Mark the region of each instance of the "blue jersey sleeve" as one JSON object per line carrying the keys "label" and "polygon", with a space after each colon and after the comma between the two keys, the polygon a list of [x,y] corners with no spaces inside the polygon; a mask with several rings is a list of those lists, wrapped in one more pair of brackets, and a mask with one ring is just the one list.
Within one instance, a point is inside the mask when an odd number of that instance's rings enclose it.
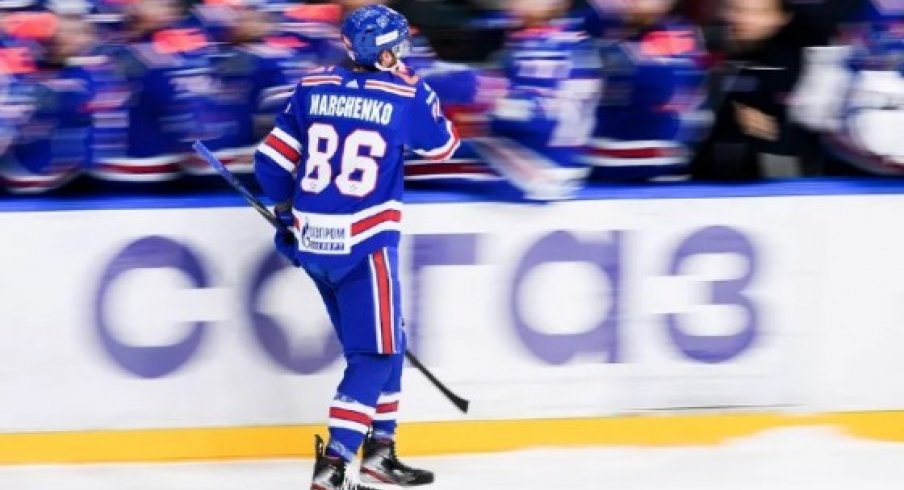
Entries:
{"label": "blue jersey sleeve", "polygon": [[421,81],[412,104],[410,115],[410,122],[406,145],[414,152],[429,160],[438,161],[446,160],[454,153],[460,144],[460,138],[452,123],[443,114],[438,96],[425,82]]}
{"label": "blue jersey sleeve", "polygon": [[279,108],[284,106],[293,89],[293,84],[290,80],[289,73],[295,60],[291,60],[289,51],[276,48],[269,48],[271,56],[259,56],[259,63],[253,80],[255,93],[257,94],[257,105],[254,109],[258,113],[273,115],[278,112]]}
{"label": "blue jersey sleeve", "polygon": [[254,156],[254,166],[256,179],[267,196],[276,202],[284,202],[293,196],[295,177],[295,171],[301,160],[301,128],[300,123],[305,116],[299,85],[291,98],[284,111],[277,116],[275,127],[264,139],[258,147]]}

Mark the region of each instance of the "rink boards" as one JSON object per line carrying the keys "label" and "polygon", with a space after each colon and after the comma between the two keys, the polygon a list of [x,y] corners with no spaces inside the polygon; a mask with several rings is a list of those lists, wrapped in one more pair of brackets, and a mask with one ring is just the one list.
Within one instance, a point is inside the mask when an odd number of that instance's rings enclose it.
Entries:
{"label": "rink boards", "polygon": [[[774,427],[833,424],[861,437],[904,441],[904,384],[896,380],[904,365],[904,286],[899,279],[904,268],[903,187],[825,183],[726,187],[686,186],[601,192],[576,201],[530,206],[415,195],[404,213],[406,235],[401,249],[406,320],[412,348],[442,380],[473,402],[470,414],[462,416],[413,370],[406,371],[402,442],[410,454],[499,450],[542,445],[621,444],[708,444]],[[4,242],[0,348],[0,462],[141,461],[310,455],[311,434],[323,431],[325,410],[341,371],[339,353],[313,285],[271,252],[268,225],[233,198],[26,202],[0,205]]]}

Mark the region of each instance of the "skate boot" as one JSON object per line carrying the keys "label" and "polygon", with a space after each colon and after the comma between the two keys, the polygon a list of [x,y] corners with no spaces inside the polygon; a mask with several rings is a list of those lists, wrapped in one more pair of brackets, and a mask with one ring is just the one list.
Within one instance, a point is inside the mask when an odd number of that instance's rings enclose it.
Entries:
{"label": "skate boot", "polygon": [[413,486],[434,483],[434,474],[427,470],[413,468],[399,461],[395,448],[395,442],[391,440],[380,440],[369,435],[363,445],[363,457],[361,465],[361,474],[362,480],[373,483],[393,484],[403,486]]}
{"label": "skate boot", "polygon": [[347,463],[342,458],[326,456],[325,451],[324,443],[320,435],[315,435],[315,454],[316,458],[312,482],[310,490],[376,490],[372,488],[353,481],[346,476]]}

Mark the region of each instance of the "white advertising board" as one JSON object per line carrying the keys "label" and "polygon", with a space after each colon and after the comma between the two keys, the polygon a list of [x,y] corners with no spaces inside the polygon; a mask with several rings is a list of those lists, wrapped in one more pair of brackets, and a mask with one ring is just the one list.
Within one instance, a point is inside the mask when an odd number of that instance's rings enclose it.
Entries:
{"label": "white advertising board", "polygon": [[[813,196],[799,197],[575,201],[538,206],[491,203],[420,204],[407,207],[402,255],[406,314],[411,346],[442,380],[472,400],[471,418],[495,419],[592,416],[643,411],[738,408],[808,410],[904,408],[904,385],[893,381],[904,366],[903,302],[904,229],[896,224],[904,209],[904,198],[893,196]],[[317,293],[302,272],[289,268],[272,250],[269,226],[248,209],[229,207],[0,213],[3,241],[0,323],[0,432],[322,423],[343,364]],[[453,420],[461,416],[414,370],[408,369],[401,415],[406,420]]]}

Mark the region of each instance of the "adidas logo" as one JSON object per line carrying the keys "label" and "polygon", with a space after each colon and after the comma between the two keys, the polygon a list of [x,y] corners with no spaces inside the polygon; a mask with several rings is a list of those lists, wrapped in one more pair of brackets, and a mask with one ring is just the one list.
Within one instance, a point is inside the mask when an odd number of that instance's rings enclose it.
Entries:
{"label": "adidas logo", "polygon": [[359,88],[358,82],[356,80],[352,80],[345,85],[345,87],[352,88]]}

